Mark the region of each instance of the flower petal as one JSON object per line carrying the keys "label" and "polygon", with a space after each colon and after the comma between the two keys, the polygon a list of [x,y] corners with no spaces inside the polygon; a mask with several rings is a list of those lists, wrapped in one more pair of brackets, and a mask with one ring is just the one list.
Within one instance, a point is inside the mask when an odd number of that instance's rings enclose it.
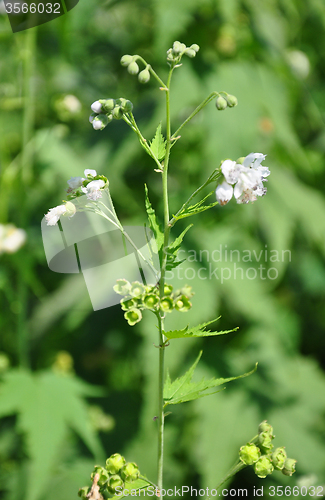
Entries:
{"label": "flower petal", "polygon": [[227,204],[232,197],[233,195],[233,187],[225,181],[223,183],[219,185],[216,189],[216,196],[217,200],[221,206]]}

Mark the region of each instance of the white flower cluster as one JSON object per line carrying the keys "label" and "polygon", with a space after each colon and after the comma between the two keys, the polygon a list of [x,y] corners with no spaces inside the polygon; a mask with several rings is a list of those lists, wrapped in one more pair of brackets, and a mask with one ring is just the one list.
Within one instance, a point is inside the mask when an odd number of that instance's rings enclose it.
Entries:
{"label": "white flower cluster", "polygon": [[[90,180],[97,176],[96,170],[86,169],[84,172],[85,178],[81,177],[72,177],[67,182],[69,187],[67,191],[72,199],[80,196],[83,192],[89,200],[95,201],[102,197],[102,189],[108,186],[108,181],[105,182],[103,179],[98,179]],[[52,226],[56,225],[62,215],[72,217],[76,212],[76,206],[71,201],[67,201],[66,203],[53,208],[44,216],[48,225]],[[89,180],[90,181],[84,186],[84,182]]]}
{"label": "white flower cluster", "polygon": [[0,253],[14,253],[19,250],[20,247],[25,243],[26,239],[26,233],[23,229],[17,228],[11,224],[0,224]]}
{"label": "white flower cluster", "polygon": [[270,173],[269,169],[265,166],[261,166],[261,162],[264,160],[266,155],[259,153],[251,153],[243,159],[242,165],[231,160],[225,160],[220,167],[225,180],[216,188],[216,196],[217,200],[221,206],[227,204],[234,194],[238,204],[256,201],[258,196],[264,196],[267,190],[262,183],[268,180],[266,178]]}

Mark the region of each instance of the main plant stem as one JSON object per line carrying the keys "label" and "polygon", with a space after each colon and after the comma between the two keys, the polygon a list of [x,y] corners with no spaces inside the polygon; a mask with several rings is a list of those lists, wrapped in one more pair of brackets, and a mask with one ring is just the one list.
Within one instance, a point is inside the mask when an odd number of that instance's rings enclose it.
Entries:
{"label": "main plant stem", "polygon": [[[166,151],[163,168],[162,175],[163,203],[164,219],[164,246],[162,254],[160,285],[160,297],[164,296],[165,277],[167,260],[167,254],[166,250],[168,246],[170,228],[169,223],[168,183],[168,168],[171,144],[170,102],[170,84],[173,68],[171,68],[168,78],[167,86],[164,90],[166,91]],[[159,370],[158,393],[159,402],[158,403],[158,477],[157,482],[159,491],[163,490],[163,462],[164,440],[164,401],[163,397],[164,379],[165,338],[163,334],[164,328],[164,313],[160,313],[158,320],[159,320]]]}

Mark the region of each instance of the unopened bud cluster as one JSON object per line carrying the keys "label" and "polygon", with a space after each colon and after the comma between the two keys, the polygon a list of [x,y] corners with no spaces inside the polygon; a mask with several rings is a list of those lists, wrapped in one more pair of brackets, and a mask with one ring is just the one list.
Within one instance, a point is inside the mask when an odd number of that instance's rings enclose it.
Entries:
{"label": "unopened bud cluster", "polygon": [[222,95],[218,94],[215,105],[218,110],[223,110],[227,108],[227,107],[231,108],[237,106],[238,102],[237,98],[233,95],[231,95],[225,92],[222,92]]}
{"label": "unopened bud cluster", "polygon": [[131,113],[133,109],[133,105],[132,102],[124,98],[113,99],[112,97],[108,99],[100,99],[96,101],[91,105],[92,113],[89,118],[89,120],[95,130],[102,130],[114,119],[118,120],[122,118],[124,114]]}
{"label": "unopened bud cluster", "polygon": [[178,41],[174,41],[172,49],[171,47],[167,52],[167,61],[173,65],[179,64],[183,55],[185,54],[187,56],[191,58],[195,57],[200,48],[197,44],[193,44],[189,47],[188,48],[185,44]]}
{"label": "unopened bud cluster", "polygon": [[[134,463],[126,461],[124,457],[117,453],[109,457],[106,461],[105,467],[96,465],[91,475],[91,480],[94,481],[96,474],[98,479],[97,484],[99,488],[99,492],[105,499],[108,495],[110,496],[116,494],[116,488],[119,487],[123,489],[126,482],[131,483],[137,480],[140,474],[138,466]],[[87,486],[79,489],[78,495],[85,500],[88,499],[91,488]]]}
{"label": "unopened bud cluster", "polygon": [[144,285],[137,281],[130,283],[127,280],[119,279],[114,287],[114,291],[119,294],[124,296],[121,302],[121,307],[125,312],[124,316],[130,326],[132,326],[142,320],[142,310],[150,310],[154,312],[162,311],[163,313],[167,313],[171,312],[175,309],[181,312],[187,312],[192,306],[190,299],[193,294],[190,286],[185,286],[181,289],[174,291],[172,285],[165,284],[164,289],[164,296],[160,298],[160,292],[158,287],[154,285]]}
{"label": "unopened bud cluster", "polygon": [[134,75],[138,75],[138,78],[139,82],[144,84],[150,81],[150,69],[151,68],[149,64],[146,64],[144,69],[141,72],[137,61],[137,60],[141,59],[143,59],[136,55],[130,56],[132,55],[123,55],[120,61],[122,66],[126,67],[129,74]]}
{"label": "unopened bud cluster", "polygon": [[281,471],[284,475],[291,476],[295,471],[296,460],[294,459],[288,458],[284,447],[280,447],[273,450],[273,445],[272,441],[274,438],[272,426],[265,421],[264,421],[259,425],[257,438],[252,442],[248,443],[240,448],[239,457],[241,462],[246,465],[253,465],[256,475],[261,478],[264,478],[275,470]]}

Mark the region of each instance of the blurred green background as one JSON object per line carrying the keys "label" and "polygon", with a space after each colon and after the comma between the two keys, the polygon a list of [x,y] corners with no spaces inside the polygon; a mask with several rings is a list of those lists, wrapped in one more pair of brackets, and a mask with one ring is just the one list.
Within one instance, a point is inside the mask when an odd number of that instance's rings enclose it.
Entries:
{"label": "blurred green background", "polygon": [[[257,424],[266,418],[275,428],[275,446],[285,445],[288,455],[297,459],[297,473],[290,479],[277,472],[262,481],[249,468],[240,473],[231,484],[231,488],[247,488],[252,498],[253,486],[263,487],[266,497],[268,485],[325,485],[325,454],[325,267],[324,125],[325,109],[325,6],[323,0],[212,0],[118,1],[83,0],[67,15],[39,27],[13,35],[6,14],[0,14],[0,224],[12,224],[26,231],[26,244],[15,253],[0,254],[0,418],[0,490],[3,500],[47,500],[76,498],[78,488],[88,483],[93,465],[116,451],[139,464],[141,472],[155,481],[157,367],[156,326],[149,314],[132,329],[126,324],[119,306],[94,312],[80,276],[56,274],[48,270],[41,238],[40,221],[48,209],[62,202],[69,177],[82,175],[86,167],[107,175],[115,205],[125,225],[144,224],[144,181],[149,187],[151,200],[161,216],[161,179],[124,121],[111,123],[103,132],[95,132],[88,121],[91,103],[101,97],[126,97],[133,102],[135,116],[146,138],[152,138],[164,111],[164,96],[152,80],[144,87],[118,63],[123,54],[141,54],[164,79],[167,73],[166,52],[175,40],[202,47],[195,60],[185,58],[172,83],[173,130],[213,90],[224,90],[237,96],[239,106],[218,113],[212,102],[182,133],[182,138],[173,149],[170,170],[171,210],[172,214],[224,158],[236,159],[253,151],[267,154],[266,165],[271,169],[267,196],[252,204],[239,206],[233,202],[201,214],[184,241],[188,259],[171,281],[192,284],[195,294],[189,315],[173,314],[168,323],[181,327],[207,321],[222,314],[217,329],[240,327],[237,332],[218,338],[175,340],[167,350],[167,362],[173,377],[182,374],[193,362],[200,348],[204,351],[197,376],[233,376],[249,370],[259,361],[256,374],[228,385],[224,392],[173,408],[166,425],[165,484],[169,487],[184,485],[213,488],[237,458],[239,447],[256,434]],[[230,268],[232,279],[198,279],[199,268]],[[233,262],[226,261],[225,250],[238,250],[244,275],[233,276]],[[250,279],[262,263],[273,279]],[[212,261],[212,250],[224,249],[223,262]],[[242,257],[250,250],[258,257],[244,263]],[[174,238],[186,227],[180,222],[174,229]]]}

